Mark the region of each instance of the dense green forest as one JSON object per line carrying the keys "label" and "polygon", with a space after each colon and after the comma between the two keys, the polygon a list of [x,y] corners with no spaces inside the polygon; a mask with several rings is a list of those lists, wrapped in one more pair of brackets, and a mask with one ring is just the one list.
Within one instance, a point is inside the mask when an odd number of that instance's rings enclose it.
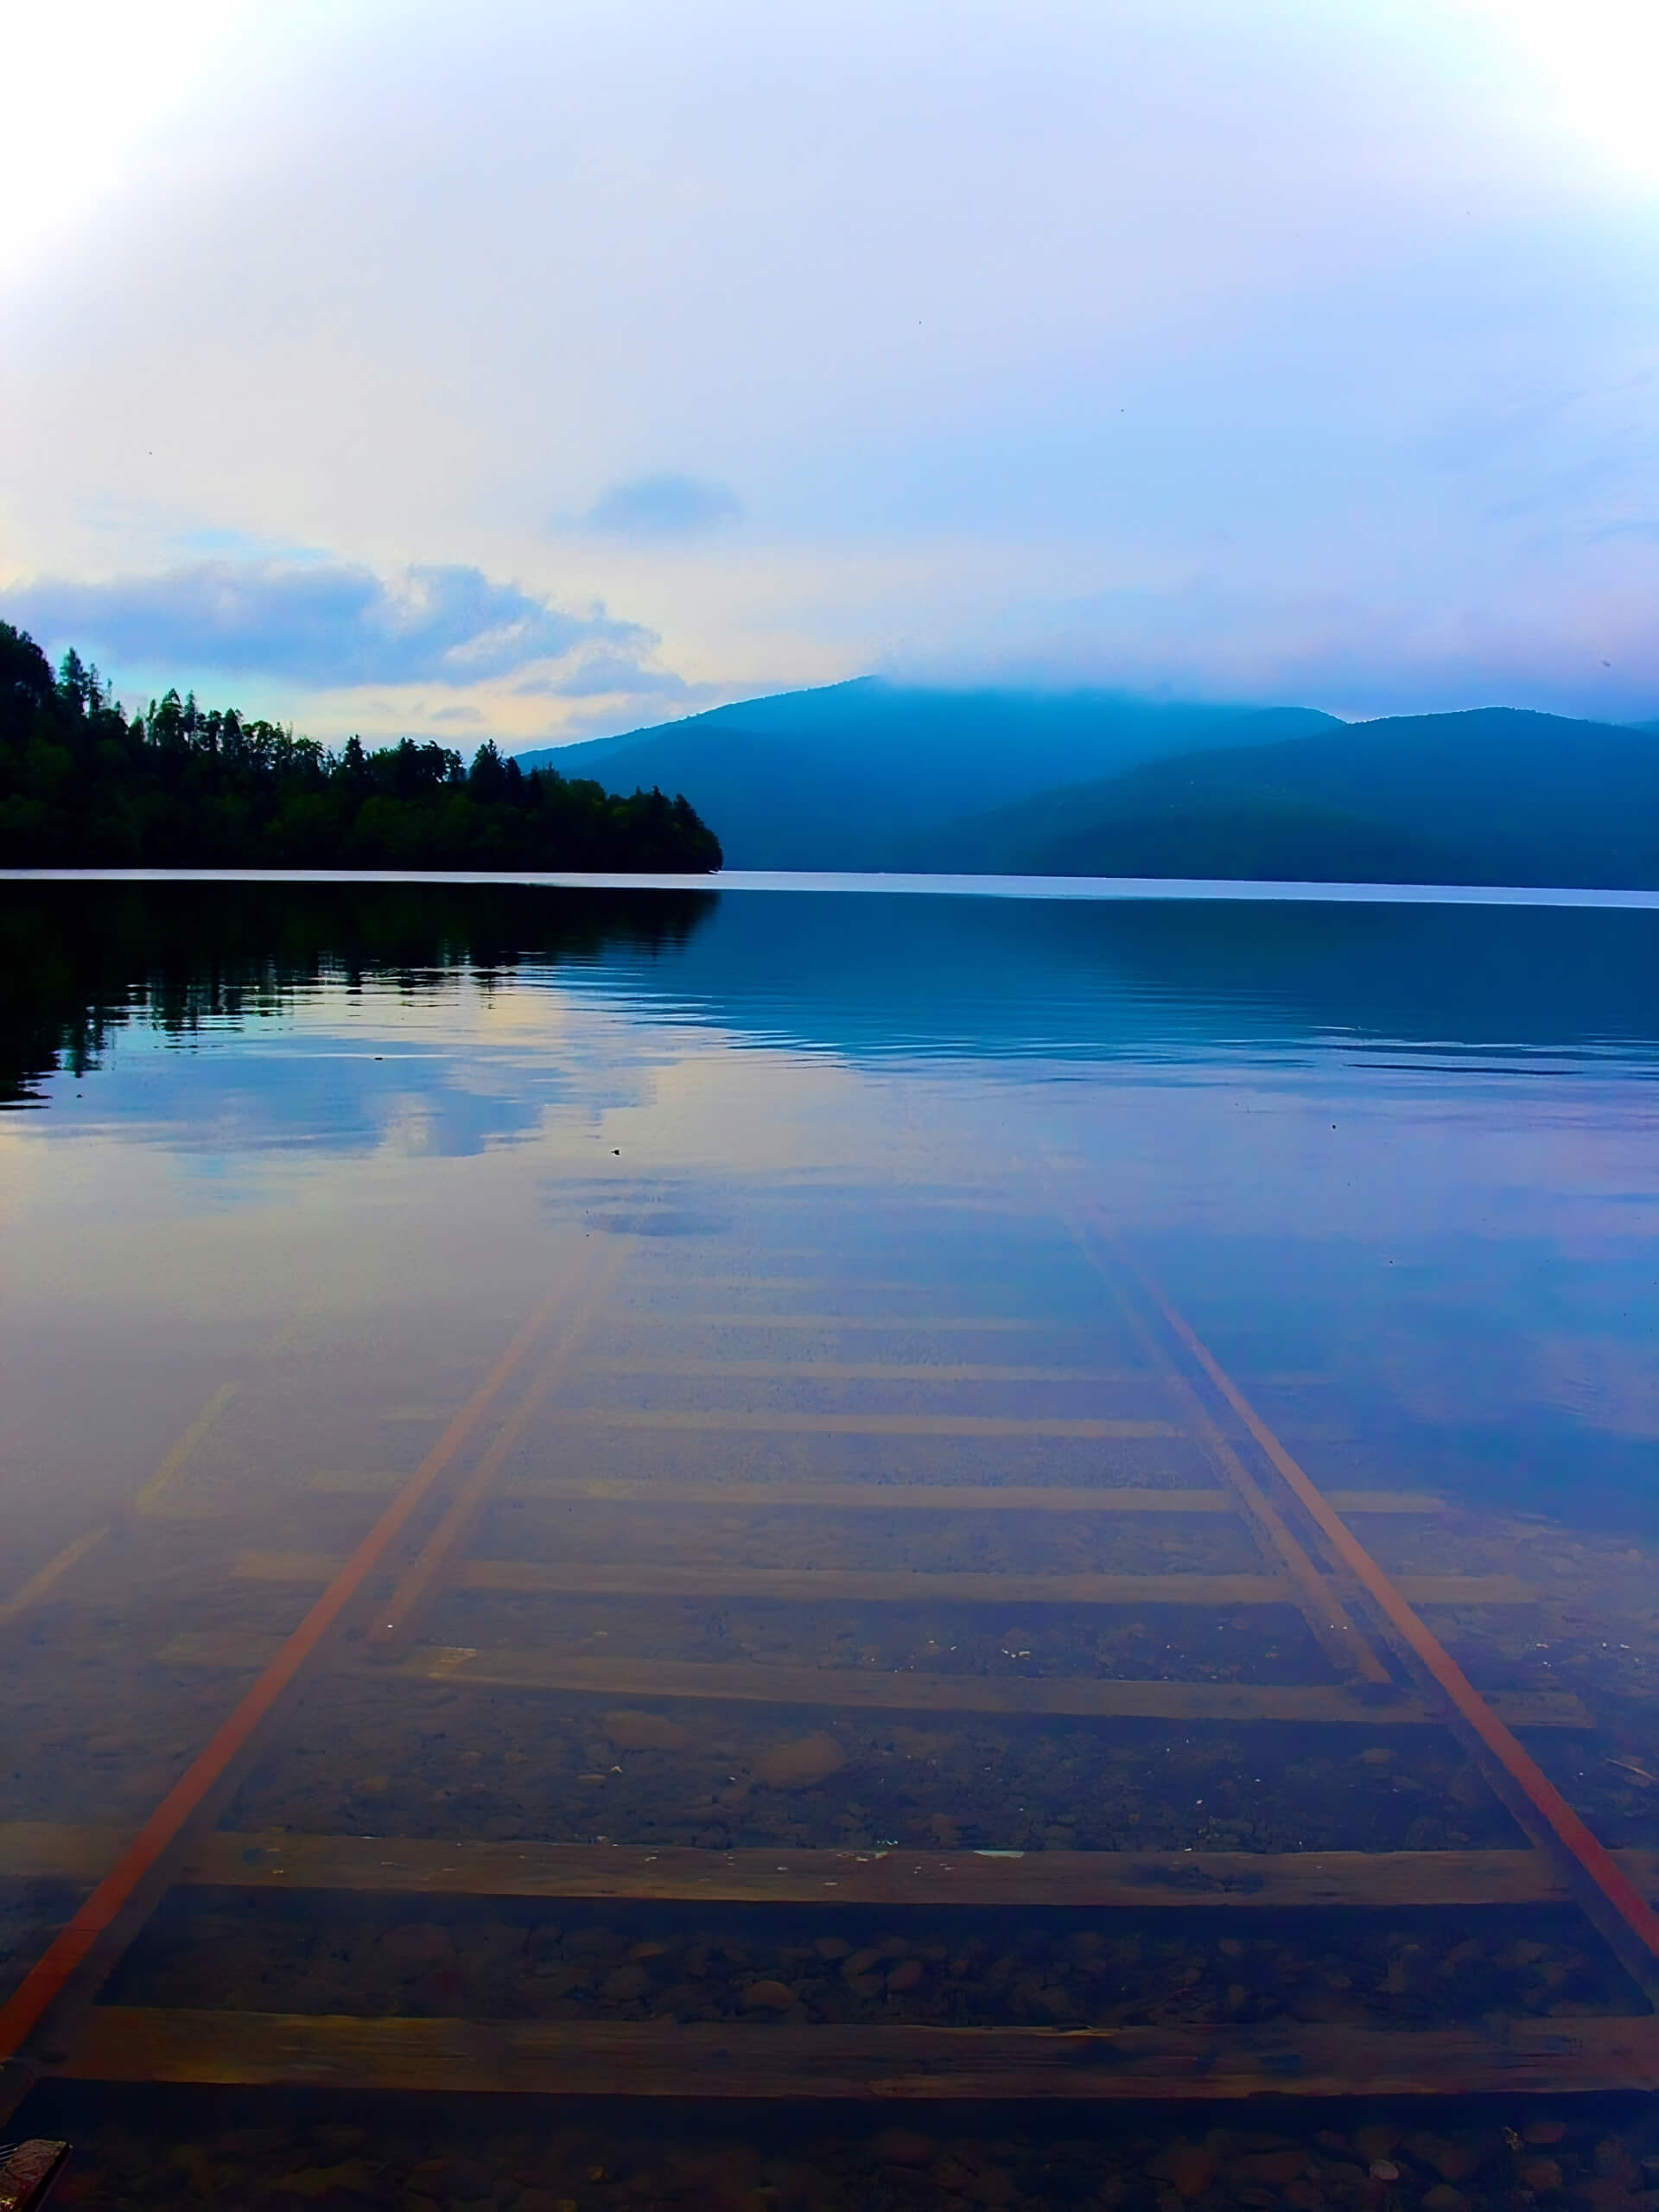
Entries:
{"label": "dense green forest", "polygon": [[707,873],[721,866],[721,843],[685,798],[653,789],[623,797],[542,766],[527,772],[486,743],[467,768],[456,751],[414,741],[370,752],[353,736],[340,752],[232,709],[206,710],[173,691],[129,721],[93,670],[70,652],[56,674],[29,634],[0,621],[0,865],[13,867],[188,867]]}

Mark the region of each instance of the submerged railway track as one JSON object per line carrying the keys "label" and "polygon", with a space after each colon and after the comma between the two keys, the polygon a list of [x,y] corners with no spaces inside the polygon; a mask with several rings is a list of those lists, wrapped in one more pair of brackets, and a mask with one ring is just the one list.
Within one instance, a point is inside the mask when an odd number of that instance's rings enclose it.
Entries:
{"label": "submerged railway track", "polygon": [[[50,1819],[0,1824],[0,1878],[79,1885],[86,1892],[0,2005],[0,2120],[43,2081],[732,2099],[1182,2101],[1659,2089],[1659,1852],[1607,1852],[1541,1770],[1522,1738],[1590,1726],[1586,1706],[1566,1691],[1480,1695],[1425,1624],[1419,1607],[1525,1605],[1530,1588],[1515,1575],[1386,1574],[1354,1531],[1370,1517],[1432,1511],[1421,1493],[1323,1491],[1177,1310],[1090,1224],[1078,1230],[1117,1299],[1130,1362],[1097,1368],[791,1357],[804,1330],[836,1338],[869,1321],[812,1309],[810,1276],[778,1310],[744,1309],[744,1332],[779,1337],[777,1357],[720,1358],[721,1314],[703,1313],[704,1355],[607,1353],[606,1316],[630,1272],[652,1264],[628,1238],[536,1308],[350,1551],[249,1548],[232,1567],[245,1590],[318,1593],[290,1626],[184,1625],[159,1646],[158,1664],[226,1681],[226,1717],[136,1830]],[[1268,1850],[953,1847],[943,1815],[930,1841],[760,1843],[327,1832],[242,1824],[238,1798],[262,1759],[278,1758],[299,1698],[396,1700],[437,1687],[482,1715],[494,1700],[551,1700],[580,1736],[629,1723],[638,1748],[671,1758],[685,1711],[774,1710],[796,1731],[797,1800],[850,1754],[832,1731],[899,1719],[1078,1728],[1084,1758],[1109,1756],[1116,1730],[1224,1726],[1281,1762],[1296,1730],[1337,1732],[1361,1748],[1449,1730],[1516,1827],[1490,1847]],[[1219,1914],[1230,1927],[1332,1913],[1583,1914],[1624,2000],[1567,2018],[1518,2010],[1422,2025],[1357,2017],[1128,2019],[1111,1973],[1096,1974],[1097,2001],[1051,2018],[912,2015],[960,1929],[1016,1910],[1041,1913],[1055,1941],[1109,1955],[1118,1919],[1146,1930]],[[562,2018],[493,2015],[468,2008],[460,1980],[395,2010],[368,1984],[361,2008],[133,2002],[130,1962],[162,1929],[172,1986],[188,1983],[190,1898],[345,1915],[372,1905],[382,1934],[507,1902],[531,1946],[550,1906],[641,1914],[625,1964],[606,1968],[626,2018],[582,2012],[582,1977],[560,1964]],[[1299,1617],[1323,1679],[1183,1679],[1094,1670],[950,1665],[854,1657],[671,1656],[673,1611],[734,1604],[818,1620],[934,1608]],[[1167,1516],[1236,1517],[1257,1554],[1248,1571],[868,1565],[813,1564],[834,1530],[1008,1524],[1087,1523],[1109,1560],[1114,1534]],[[752,1974],[729,2018],[683,2018],[653,1971],[676,1916],[712,1915]],[[653,1560],[649,1544],[537,1555],[534,1531],[582,1527],[589,1515],[642,1530],[671,1513],[680,1553]],[[20,1587],[5,1610],[10,1629],[68,1596],[104,1532],[91,1529]],[[612,1657],[537,1632],[570,1605],[614,1610],[642,1649]],[[910,1346],[1020,1327],[1017,1314],[893,1315]],[[139,1500],[140,1514],[165,1514],[194,1446],[229,1402],[222,1389]],[[756,1566],[734,1530],[794,1514],[803,1556]],[[529,1548],[491,1557],[478,1540],[515,1500],[531,1503]],[[801,1968],[776,1915],[809,1906],[820,1961]],[[892,1399],[964,1386],[980,1392],[973,1412]],[[880,1478],[839,1457],[851,1447],[893,1455]],[[772,1436],[791,1439],[783,1472],[749,1457]],[[1080,1480],[1033,1480],[1062,1446]],[[1064,1383],[1067,1413],[1030,1409],[1047,1382]],[[626,1471],[594,1467],[603,1441]],[[603,1803],[605,1773],[577,1777]],[[195,1947],[211,1985],[211,1934]]]}

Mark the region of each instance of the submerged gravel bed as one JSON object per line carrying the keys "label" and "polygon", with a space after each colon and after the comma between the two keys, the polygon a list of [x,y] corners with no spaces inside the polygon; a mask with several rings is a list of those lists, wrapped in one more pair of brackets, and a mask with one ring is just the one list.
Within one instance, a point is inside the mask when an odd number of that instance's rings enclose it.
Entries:
{"label": "submerged gravel bed", "polygon": [[450,1691],[442,1685],[351,1677],[318,1689],[291,1716],[225,1818],[227,1827],[330,1834],[685,1843],[720,1848],[750,1844],[1043,1849],[1418,1849],[1520,1844],[1519,1831],[1452,1741],[1431,1727],[1377,1732],[1256,1724],[1245,1726],[991,1717],[940,1723],[673,1701],[652,1708],[582,1698]]}
{"label": "submerged gravel bed", "polygon": [[1253,2024],[1277,2021],[1424,2027],[1498,2013],[1563,2018],[1642,2010],[1641,1997],[1573,1910],[1264,1914],[1032,1911],[976,1908],[878,1912],[768,1906],[598,1905],[491,1900],[486,1907],[251,1891],[175,1895],[144,1932],[111,1993],[120,2003],[255,2010],[508,2018],[957,2025]]}
{"label": "submerged gravel bed", "polygon": [[659,1503],[557,1502],[530,1497],[499,1500],[482,1516],[470,1551],[474,1557],[646,1561],[679,1566],[900,1569],[917,1572],[1115,1573],[1263,1573],[1262,1557],[1243,1522],[1232,1513],[1021,1512],[976,1510],[888,1510],[877,1506],[829,1510],[818,1505],[728,1507],[676,1505],[671,1494]]}
{"label": "submerged gravel bed", "polygon": [[438,2111],[430,2101],[162,2091],[133,2097],[57,2092],[34,2099],[23,2115],[33,2130],[75,2139],[77,2157],[56,2202],[106,2212],[173,2212],[188,2203],[256,2212],[1655,2212],[1659,2206],[1659,2115],[1627,2100],[1493,2101],[1459,2111],[1381,2104],[1307,2107],[1281,2102],[1224,2116],[1159,2109],[1031,2114],[912,2105],[898,2113],[801,2107],[734,2109],[621,2104],[545,2107],[509,2100],[458,2099]]}
{"label": "submerged gravel bed", "polygon": [[925,1586],[903,1604],[789,1603],[725,1597],[695,1599],[557,1597],[478,1592],[451,1592],[430,1610],[427,1635],[439,1646],[632,1658],[1001,1677],[1072,1677],[1278,1684],[1330,1681],[1332,1671],[1299,1613],[1287,1605],[1215,1609],[1164,1604],[1130,1607],[1014,1603],[965,1604],[928,1598]]}

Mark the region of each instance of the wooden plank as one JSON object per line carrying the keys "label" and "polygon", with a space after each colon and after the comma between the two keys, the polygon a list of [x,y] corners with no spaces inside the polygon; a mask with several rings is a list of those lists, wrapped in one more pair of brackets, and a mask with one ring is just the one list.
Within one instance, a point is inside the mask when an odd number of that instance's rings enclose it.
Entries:
{"label": "wooden plank", "polygon": [[789,1379],[892,1382],[949,1384],[1027,1382],[1102,1386],[1144,1385],[1156,1392],[1161,1378],[1142,1367],[1114,1369],[971,1363],[935,1363],[712,1357],[594,1357],[582,1363],[585,1371],[598,1374],[682,1378]]}
{"label": "wooden plank", "polygon": [[1480,1576],[1397,1574],[1394,1579],[1395,1586],[1414,1604],[1439,1605],[1529,1604],[1539,1602],[1540,1590],[1518,1578],[1503,1575]]}
{"label": "wooden plank", "polygon": [[71,2156],[71,2145],[66,2139],[34,2138],[0,2145],[0,2212],[39,2212],[53,2194]]}
{"label": "wooden plank", "polygon": [[[502,1593],[596,1597],[640,1596],[691,1599],[745,1598],[792,1603],[913,1603],[1250,1605],[1294,1603],[1287,1584],[1268,1574],[1021,1573],[677,1567],[644,1563],[502,1560],[464,1561],[450,1577],[450,1586]],[[332,1554],[263,1551],[241,1554],[233,1569],[236,1578],[263,1582],[308,1584],[327,1581],[340,1563]]]}
{"label": "wooden plank", "polygon": [[130,1839],[127,1829],[38,1821],[0,1821],[0,1879],[59,1880],[74,1886],[89,1886],[99,1879]]}
{"label": "wooden plank", "polygon": [[[1163,1377],[1146,1366],[1089,1367],[944,1363],[903,1363],[887,1362],[709,1357],[662,1356],[595,1357],[582,1363],[587,1372],[685,1377],[717,1376],[762,1379],[776,1376],[809,1379],[971,1382],[1058,1382],[1116,1386],[1142,1383],[1156,1388]],[[1252,1378],[1259,1387],[1306,1387],[1325,1384],[1330,1378],[1316,1371],[1268,1371]]]}
{"label": "wooden plank", "polygon": [[[1082,1511],[1230,1513],[1236,1510],[1228,1492],[1217,1489],[893,1484],[832,1478],[718,1481],[552,1477],[506,1478],[496,1487],[498,1496],[556,1501],[666,1503],[752,1510],[784,1506],[834,1510]],[[1334,1490],[1326,1496],[1344,1513],[1427,1517],[1446,1513],[1446,1501],[1431,1493]],[[405,1478],[405,1470],[315,1471],[304,1478],[307,1490],[330,1495],[375,1494],[393,1488]]]}
{"label": "wooden plank", "polygon": [[95,2009],[77,2050],[49,2069],[79,2081],[304,2087],[409,2092],[908,2101],[1039,2099],[1103,2101],[1245,2098],[1639,2092],[1659,2090],[1659,2025],[1651,2017],[1507,2021],[1424,2031],[1352,2025],[1064,2029],[594,2021],[528,2022],[263,2013],[110,2006]]}
{"label": "wooden plank", "polygon": [[199,1446],[214,1427],[240,1387],[234,1380],[221,1385],[209,1398],[202,1410],[132,1501],[132,1510],[143,1516],[166,1511],[168,1496]]}
{"label": "wooden plank", "polygon": [[[397,1665],[340,1657],[335,1669],[394,1679],[437,1680],[474,1688],[569,1692],[629,1699],[679,1699],[892,1711],[1020,1713],[1185,1720],[1263,1721],[1360,1726],[1370,1732],[1402,1726],[1443,1725],[1443,1715],[1403,1695],[1381,1701],[1334,1685],[1257,1685],[1073,1676],[938,1675],[920,1672],[583,1656],[558,1652],[427,1645]],[[162,1666],[251,1670],[267,1664],[280,1639],[232,1629],[182,1632],[156,1655]],[[1594,1719],[1575,1694],[1558,1692],[1492,1697],[1492,1708],[1514,1726],[1591,1729]]]}
{"label": "wooden plank", "polygon": [[912,1281],[900,1278],[838,1275],[830,1280],[821,1271],[813,1274],[775,1274],[702,1272],[636,1277],[632,1287],[637,1296],[666,1293],[677,1297],[712,1289],[785,1289],[838,1293],[872,1292],[902,1294],[918,1287]]}
{"label": "wooden plank", "polygon": [[[673,1567],[643,1563],[501,1560],[465,1561],[449,1576],[450,1586],[480,1592],[593,1597],[651,1596],[686,1599],[744,1598],[792,1603],[951,1603],[1129,1606],[1179,1605],[1210,1608],[1294,1605],[1294,1594],[1286,1580],[1267,1574],[998,1573]],[[1398,1577],[1397,1586],[1417,1603],[1476,1605],[1526,1604],[1537,1597],[1532,1586],[1510,1576]],[[237,1579],[289,1585],[328,1581],[340,1563],[334,1554],[252,1550],[240,1554],[233,1570]]]}
{"label": "wooden plank", "polygon": [[[500,1592],[702,1598],[741,1597],[790,1602],[1065,1605],[1127,1607],[1172,1605],[1211,1608],[1296,1605],[1295,1593],[1287,1580],[1264,1574],[1000,1573],[683,1568],[488,1560],[464,1565],[455,1580],[465,1588]],[[1510,1576],[1401,1576],[1395,1585],[1414,1603],[1451,1605],[1521,1605],[1537,1601],[1535,1588]]]}
{"label": "wooden plank", "polygon": [[[578,1656],[552,1652],[428,1647],[389,1673],[482,1688],[575,1692],[630,1698],[677,1698],[868,1710],[1029,1714],[1357,1726],[1371,1732],[1398,1726],[1442,1725],[1440,1717],[1408,1696],[1381,1703],[1333,1685],[1268,1685],[1033,1675],[931,1675],[921,1672]],[[1551,1693],[1491,1700],[1506,1721],[1520,1726],[1587,1728],[1593,1725],[1586,1707],[1571,1693]]]}
{"label": "wooden plank", "polygon": [[1002,1440],[1024,1437],[1084,1440],[1141,1440],[1177,1436],[1181,1431],[1166,1421],[857,1413],[775,1410],[650,1409],[596,1407],[563,1408],[558,1418],[563,1425],[612,1429],[722,1433],[793,1433]]}
{"label": "wooden plank", "polygon": [[406,1469],[361,1468],[358,1469],[312,1471],[304,1477],[303,1486],[308,1491],[334,1496],[379,1496],[394,1490],[408,1477]]}
{"label": "wooden plank", "polygon": [[[1237,1509],[1230,1493],[1220,1489],[1077,1485],[986,1485],[875,1482],[834,1478],[723,1480],[553,1476],[509,1478],[498,1485],[497,1496],[548,1501],[709,1506],[745,1510],[805,1507],[835,1510],[980,1510],[1087,1512],[1233,1513]],[[1369,1491],[1329,1493],[1344,1511],[1409,1516],[1436,1516],[1446,1511],[1445,1501],[1427,1493]],[[320,1475],[311,1478],[312,1488],[342,1488],[390,1482],[393,1478]]]}
{"label": "wooden plank", "polygon": [[[213,1831],[187,1847],[175,1869],[181,1885],[454,1896],[868,1904],[1277,1910],[1518,1907],[1569,1902],[1572,1891],[1549,1855],[1530,1849],[1266,1853],[1214,1852],[998,1852],[645,1847]],[[125,1830],[36,1822],[0,1823],[0,1878],[93,1882],[126,1843]],[[1659,1850],[1614,1853],[1630,1879],[1649,1896],[1659,1896]]]}
{"label": "wooden plank", "polygon": [[899,1334],[918,1332],[1015,1333],[1049,1332],[1058,1325],[1049,1320],[1020,1317],[892,1313],[827,1313],[805,1312],[789,1314],[755,1311],[721,1312],[694,1311],[653,1316],[654,1319],[707,1326],[812,1331],[844,1330]]}
{"label": "wooden plank", "polygon": [[1236,1510],[1230,1497],[1221,1490],[1065,1485],[973,1485],[956,1484],[889,1483],[836,1478],[726,1479],[549,1477],[509,1479],[499,1485],[497,1495],[555,1503],[641,1503],[655,1507],[682,1505],[763,1510],[780,1507],[857,1511],[1179,1512],[1231,1513]]}
{"label": "wooden plank", "polygon": [[0,1628],[14,1624],[46,1600],[57,1584],[88,1554],[108,1536],[111,1527],[105,1522],[82,1533],[25,1580],[10,1599],[0,1602]]}
{"label": "wooden plank", "polygon": [[1449,1511],[1448,1501],[1436,1494],[1367,1490],[1332,1490],[1326,1492],[1329,1501],[1344,1512],[1382,1515],[1438,1516]]}
{"label": "wooden plank", "polygon": [[[1048,1851],[1028,1853],[739,1849],[415,1840],[219,1834],[204,1838],[179,1875],[191,1884],[504,1896],[969,1906],[1039,1905],[1077,1908],[1369,1908],[1518,1906],[1569,1902],[1570,1890],[1548,1857],[1534,1850],[1257,1854],[1218,1852],[1106,1853]],[[1633,1881],[1659,1895],[1659,1851],[1619,1853]]]}

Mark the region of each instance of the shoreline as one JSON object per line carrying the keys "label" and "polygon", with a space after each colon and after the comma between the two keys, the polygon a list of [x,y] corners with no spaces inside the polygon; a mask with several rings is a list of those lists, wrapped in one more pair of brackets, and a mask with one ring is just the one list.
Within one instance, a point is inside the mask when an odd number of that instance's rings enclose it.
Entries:
{"label": "shoreline", "polygon": [[978,875],[728,869],[702,874],[405,870],[57,868],[36,869],[0,868],[0,883],[144,883],[290,885],[417,885],[599,890],[901,895],[1057,901],[1179,901],[1471,906],[1659,911],[1659,889],[1605,889],[1567,887],[1301,881],[1233,879]]}

